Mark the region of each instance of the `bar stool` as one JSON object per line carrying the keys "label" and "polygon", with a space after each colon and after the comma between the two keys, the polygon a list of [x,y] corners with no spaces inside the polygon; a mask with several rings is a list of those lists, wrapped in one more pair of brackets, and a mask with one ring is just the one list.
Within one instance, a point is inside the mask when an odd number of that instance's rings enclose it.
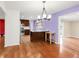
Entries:
{"label": "bar stool", "polygon": [[49,34],[49,39],[51,45],[52,42],[52,34],[55,40],[55,33],[49,32],[45,32],[45,41],[49,40],[47,38],[47,34]]}

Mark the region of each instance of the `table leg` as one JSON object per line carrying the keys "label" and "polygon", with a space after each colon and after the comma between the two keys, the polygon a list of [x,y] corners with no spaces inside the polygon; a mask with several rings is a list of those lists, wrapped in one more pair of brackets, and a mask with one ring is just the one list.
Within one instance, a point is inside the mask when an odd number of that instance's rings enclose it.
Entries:
{"label": "table leg", "polygon": [[50,45],[51,43],[51,33],[50,35]]}
{"label": "table leg", "polygon": [[47,41],[47,33],[45,33],[45,41]]}

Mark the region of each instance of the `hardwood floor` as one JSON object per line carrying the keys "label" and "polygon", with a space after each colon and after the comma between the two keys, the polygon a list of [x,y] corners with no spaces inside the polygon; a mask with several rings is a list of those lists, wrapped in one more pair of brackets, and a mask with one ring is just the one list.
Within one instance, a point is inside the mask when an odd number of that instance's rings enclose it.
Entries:
{"label": "hardwood floor", "polygon": [[0,57],[11,58],[9,57],[14,58],[65,58],[63,57],[68,58],[68,57],[71,58],[69,57],[73,58],[75,57],[78,58],[79,56],[79,42],[78,44],[79,40],[79,39],[70,38],[66,38],[63,40],[64,44],[62,45],[61,46],[54,43],[53,42],[50,46],[49,42],[40,41],[38,42],[30,42],[30,37],[29,36],[26,36],[22,37],[23,41],[22,39],[21,45],[17,46],[19,45],[15,46],[7,47],[2,50],[0,50]]}

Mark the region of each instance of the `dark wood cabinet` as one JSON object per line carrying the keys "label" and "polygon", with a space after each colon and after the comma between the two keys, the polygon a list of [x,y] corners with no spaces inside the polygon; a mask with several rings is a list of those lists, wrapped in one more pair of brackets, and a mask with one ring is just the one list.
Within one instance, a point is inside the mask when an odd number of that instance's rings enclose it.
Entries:
{"label": "dark wood cabinet", "polygon": [[21,19],[21,24],[23,24],[25,26],[29,26],[29,20]]}
{"label": "dark wood cabinet", "polygon": [[44,41],[45,39],[45,32],[31,32],[31,38],[30,36],[31,40],[32,41],[36,41],[34,42],[39,41]]}
{"label": "dark wood cabinet", "polygon": [[30,34],[30,30],[25,30],[25,35],[29,35]]}

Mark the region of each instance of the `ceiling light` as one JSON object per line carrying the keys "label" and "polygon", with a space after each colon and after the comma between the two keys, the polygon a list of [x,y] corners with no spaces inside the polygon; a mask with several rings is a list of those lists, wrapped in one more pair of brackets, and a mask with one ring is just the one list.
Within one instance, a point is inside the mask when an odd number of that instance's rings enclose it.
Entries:
{"label": "ceiling light", "polygon": [[43,1],[43,10],[41,15],[37,17],[38,19],[45,20],[50,20],[51,19],[51,15],[47,15],[47,12],[45,6],[46,1]]}
{"label": "ceiling light", "polygon": [[37,19],[41,19],[40,14],[39,16],[38,14]]}

